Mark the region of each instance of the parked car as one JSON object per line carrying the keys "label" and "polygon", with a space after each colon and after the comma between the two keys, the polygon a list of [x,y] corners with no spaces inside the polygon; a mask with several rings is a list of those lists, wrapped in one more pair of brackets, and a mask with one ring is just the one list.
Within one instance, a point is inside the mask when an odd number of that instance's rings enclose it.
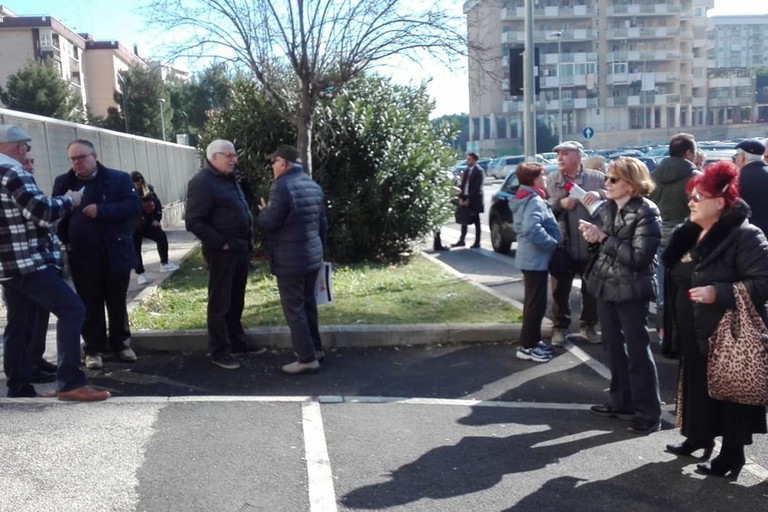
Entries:
{"label": "parked car", "polygon": [[[491,240],[494,251],[499,253],[506,254],[510,251],[512,243],[516,240],[516,234],[513,228],[513,222],[512,213],[509,207],[509,201],[517,191],[519,187],[519,182],[515,172],[510,172],[506,177],[500,188],[492,195],[489,213],[489,225],[491,233]],[[547,172],[550,176],[558,171],[557,165],[545,165]]]}
{"label": "parked car", "polygon": [[720,150],[705,150],[705,159],[701,167],[704,168],[713,163],[720,161],[732,161],[737,152],[735,149],[724,149]]}
{"label": "parked car", "polygon": [[[488,174],[495,178],[504,178],[509,174],[514,173],[517,165],[525,161],[525,155],[507,155],[496,158],[492,161],[489,167]],[[535,161],[544,164],[552,164],[548,160],[538,153],[535,157]]]}

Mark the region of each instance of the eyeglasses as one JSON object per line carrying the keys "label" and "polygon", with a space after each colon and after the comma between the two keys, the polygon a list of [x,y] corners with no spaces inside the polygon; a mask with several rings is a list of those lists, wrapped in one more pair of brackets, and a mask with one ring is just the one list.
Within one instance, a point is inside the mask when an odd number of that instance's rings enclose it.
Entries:
{"label": "eyeglasses", "polygon": [[223,155],[225,158],[230,159],[235,159],[237,158],[237,154],[236,153],[216,152],[215,155]]}
{"label": "eyeglasses", "polygon": [[30,144],[26,142],[24,142],[25,150],[27,152],[31,152],[32,148]]}
{"label": "eyeglasses", "polygon": [[622,178],[615,176],[610,176],[606,175],[605,178],[605,182],[608,183],[615,184],[622,179]]}
{"label": "eyeglasses", "polygon": [[708,197],[704,196],[697,192],[696,192],[689,195],[689,200],[695,202],[695,203],[699,203],[705,200],[712,199],[714,199],[714,197]]}
{"label": "eyeglasses", "polygon": [[89,153],[87,154],[69,157],[70,162],[74,163],[83,161],[93,154],[94,153]]}

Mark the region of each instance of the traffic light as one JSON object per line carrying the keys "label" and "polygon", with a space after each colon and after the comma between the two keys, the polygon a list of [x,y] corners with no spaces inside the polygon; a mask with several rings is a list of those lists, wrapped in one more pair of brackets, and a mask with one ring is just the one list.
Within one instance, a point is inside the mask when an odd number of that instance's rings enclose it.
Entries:
{"label": "traffic light", "polygon": [[[509,94],[512,96],[521,96],[524,86],[524,46],[515,46],[510,48],[509,55],[509,67],[510,71],[509,86]],[[534,84],[535,94],[538,95],[540,91],[540,81],[538,73],[539,65],[539,48],[534,48]]]}
{"label": "traffic light", "polygon": [[509,85],[509,94],[512,96],[521,96],[524,84],[523,76],[524,76],[524,46],[516,46],[510,48],[509,53],[510,62],[509,63],[510,74]]}

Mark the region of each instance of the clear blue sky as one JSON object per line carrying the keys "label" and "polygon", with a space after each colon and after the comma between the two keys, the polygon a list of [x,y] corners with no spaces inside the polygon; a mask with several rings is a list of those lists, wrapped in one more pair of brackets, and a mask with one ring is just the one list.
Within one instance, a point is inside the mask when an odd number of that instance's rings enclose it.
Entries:
{"label": "clear blue sky", "polygon": [[[163,52],[160,46],[162,39],[140,13],[138,8],[146,4],[146,0],[0,0],[0,3],[20,15],[49,15],[58,19],[74,31],[90,33],[97,40],[118,40],[130,48],[138,43],[139,54],[144,57],[162,57]],[[391,73],[399,83],[410,83],[417,85],[424,79],[433,78],[428,91],[437,101],[435,115],[468,112],[468,93],[465,63],[461,63],[450,70],[438,65],[415,65],[409,63],[397,66],[397,72],[381,69],[386,73]],[[768,0],[715,0],[715,8],[709,14],[768,14]],[[446,9],[454,11],[457,16],[462,14],[463,0],[444,0]]]}

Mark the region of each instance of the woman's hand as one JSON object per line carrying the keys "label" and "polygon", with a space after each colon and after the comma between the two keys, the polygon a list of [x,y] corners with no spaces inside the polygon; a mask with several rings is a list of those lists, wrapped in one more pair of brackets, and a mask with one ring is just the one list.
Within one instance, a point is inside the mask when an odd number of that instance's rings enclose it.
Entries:
{"label": "woman's hand", "polygon": [[580,219],[578,228],[582,235],[585,240],[589,243],[599,243],[603,241],[607,236],[600,228],[593,224]]}
{"label": "woman's hand", "polygon": [[715,287],[712,285],[706,285],[708,286],[696,287],[692,288],[688,290],[688,295],[690,300],[694,302],[706,304],[711,304],[715,302]]}

